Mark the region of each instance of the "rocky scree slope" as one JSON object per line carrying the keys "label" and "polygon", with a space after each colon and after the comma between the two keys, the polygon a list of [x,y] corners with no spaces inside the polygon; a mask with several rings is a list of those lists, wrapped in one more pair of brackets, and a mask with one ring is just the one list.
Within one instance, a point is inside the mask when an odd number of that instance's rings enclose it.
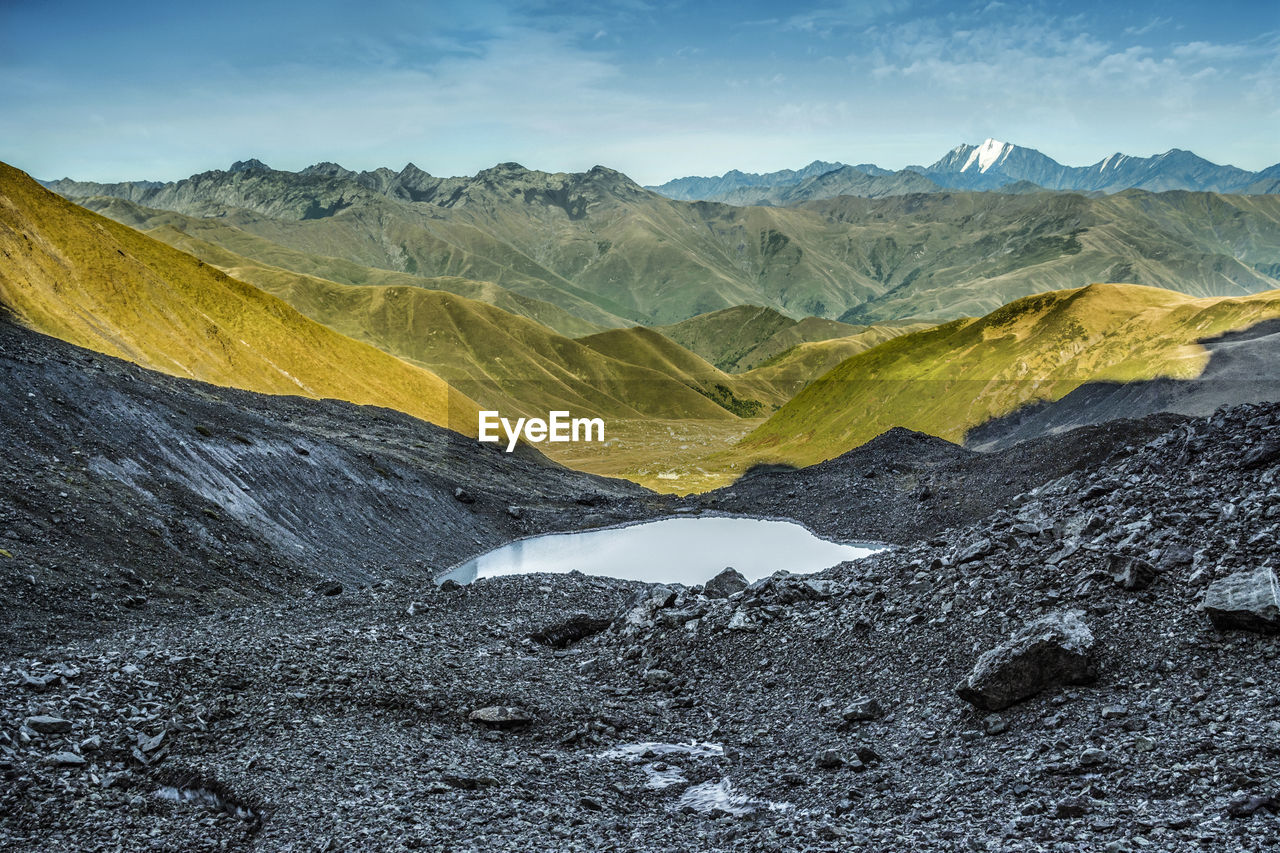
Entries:
{"label": "rocky scree slope", "polygon": [[[140,849],[156,838],[176,849],[775,850],[1266,850],[1280,844],[1277,756],[1280,635],[1217,628],[1198,607],[1224,579],[1273,571],[1280,514],[1280,405],[1242,406],[1178,425],[1124,458],[1031,488],[990,517],[816,576],[775,575],[748,586],[727,574],[705,588],[653,587],[576,575],[492,579],[447,592],[395,583],[40,649],[0,665],[0,831],[10,849]],[[994,663],[1011,662],[1023,699],[996,711],[978,707],[956,694]],[[1082,653],[1083,670],[1049,667],[1056,649]]]}
{"label": "rocky scree slope", "polygon": [[102,620],[147,621],[161,612],[186,614],[292,594],[318,583],[356,585],[389,576],[426,584],[434,572],[520,536],[653,516],[662,502],[642,487],[564,469],[530,450],[510,454],[388,409],[245,392],[165,376],[49,338],[0,318],[0,505],[0,605],[7,616],[0,628],[0,646],[101,628]]}

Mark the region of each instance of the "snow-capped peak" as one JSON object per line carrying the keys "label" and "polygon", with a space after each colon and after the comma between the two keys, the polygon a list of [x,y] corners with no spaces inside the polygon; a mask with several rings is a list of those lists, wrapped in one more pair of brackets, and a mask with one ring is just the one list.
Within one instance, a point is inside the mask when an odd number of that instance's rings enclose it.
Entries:
{"label": "snow-capped peak", "polygon": [[1118,168],[1121,163],[1130,157],[1117,152],[1104,160],[1099,168],[1100,172],[1105,171],[1108,167],[1113,168]]}
{"label": "snow-capped peak", "polygon": [[961,172],[967,171],[970,167],[976,163],[981,173],[985,173],[989,169],[1003,160],[1014,149],[1012,144],[1001,142],[992,138],[988,138],[979,146],[972,151]]}

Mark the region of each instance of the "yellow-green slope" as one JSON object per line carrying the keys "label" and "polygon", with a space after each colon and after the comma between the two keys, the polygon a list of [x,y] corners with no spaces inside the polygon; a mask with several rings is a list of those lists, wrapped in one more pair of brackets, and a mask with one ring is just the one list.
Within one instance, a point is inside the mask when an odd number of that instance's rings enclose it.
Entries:
{"label": "yellow-green slope", "polygon": [[[696,391],[676,363],[652,365],[614,358],[529,320],[485,303],[454,294],[412,286],[351,286],[259,264],[217,247],[202,246],[189,236],[186,241],[202,252],[214,250],[226,272],[284,300],[306,316],[352,338],[368,343],[398,358],[426,367],[483,405],[510,414],[544,417],[552,409],[567,409],[575,414],[619,418],[678,418],[725,419],[733,415]],[[714,370],[691,354],[695,364]]]}
{"label": "yellow-green slope", "polygon": [[283,301],[123,225],[83,209],[42,188],[26,174],[0,162],[0,302],[37,331],[165,373],[258,392],[341,399],[360,404],[385,406],[474,435],[476,405],[430,371],[405,363],[369,345],[357,342],[305,317]]}
{"label": "yellow-green slope", "polygon": [[[552,303],[519,294],[489,281],[478,281],[457,276],[421,276],[361,265],[342,258],[307,253],[286,247],[236,227],[220,218],[198,218],[170,211],[153,210],[122,199],[101,197],[78,200],[82,205],[221,268],[242,264],[247,259],[264,266],[275,267],[350,285],[411,286],[450,292],[488,303],[533,320],[571,337],[602,331],[606,326],[587,321]],[[620,317],[615,324],[624,324]]]}
{"label": "yellow-green slope", "polygon": [[757,460],[809,464],[839,455],[898,425],[960,442],[972,427],[1034,401],[1059,399],[1085,382],[1142,380],[1160,377],[1194,379],[1206,366],[1209,354],[1197,341],[1280,316],[1280,290],[1233,298],[1194,298],[1162,289],[1120,284],[1097,284],[1084,288],[1040,294],[1013,302],[980,319],[961,319],[923,331],[897,337],[845,361],[806,388],[732,450],[711,461],[713,465],[739,470]]}
{"label": "yellow-green slope", "polygon": [[904,325],[867,326],[864,332],[826,340],[809,341],[797,344],[755,368],[739,375],[744,379],[762,382],[789,400],[811,382],[823,375],[846,359],[900,335],[933,327],[928,322]]}

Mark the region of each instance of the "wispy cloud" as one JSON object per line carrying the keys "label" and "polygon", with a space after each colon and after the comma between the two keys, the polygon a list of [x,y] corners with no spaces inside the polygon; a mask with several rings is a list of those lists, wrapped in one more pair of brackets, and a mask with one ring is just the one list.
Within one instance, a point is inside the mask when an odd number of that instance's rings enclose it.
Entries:
{"label": "wispy cloud", "polygon": [[[684,173],[783,168],[819,158],[897,166],[931,161],[958,142],[995,136],[1042,149],[1067,163],[1086,163],[1119,149],[1139,155],[1176,146],[1257,168],[1279,159],[1280,37],[1244,20],[1183,29],[1163,18],[1134,21],[1079,5],[1066,14],[1023,4],[982,0],[874,0],[870,2],[798,2],[783,12],[771,1],[606,0],[589,4],[546,0],[364,0],[367,13],[353,18],[348,0],[314,0],[308,16],[297,20],[267,4],[230,0],[231,8],[159,15],[161,0],[139,0],[145,5],[109,8],[84,2],[77,15],[58,14],[40,4],[9,6],[0,33],[0,156],[45,177],[174,178],[252,155],[289,169],[324,159],[361,169],[413,161],[438,174],[461,174],[507,159],[554,170],[609,164],[650,183]],[[61,37],[53,43],[38,37],[56,23]],[[111,43],[109,59],[96,48]]]}

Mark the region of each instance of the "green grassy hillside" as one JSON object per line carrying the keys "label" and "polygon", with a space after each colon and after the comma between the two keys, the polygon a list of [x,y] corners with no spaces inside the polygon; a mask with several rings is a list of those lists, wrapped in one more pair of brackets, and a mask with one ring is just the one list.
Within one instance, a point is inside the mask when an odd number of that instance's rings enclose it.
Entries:
{"label": "green grassy hillside", "polygon": [[926,330],[900,336],[850,358],[808,386],[731,451],[721,454],[712,465],[740,471],[753,462],[765,460],[809,464],[836,456],[897,425],[961,442],[970,428],[1033,401],[1059,399],[1084,382],[1196,377],[1203,370],[1209,355],[1196,341],[1280,316],[1280,290],[1238,298],[1195,298],[1165,290],[1130,285],[1096,284],[1085,288],[1041,294],[1016,301],[980,319],[961,319]]}
{"label": "green grassy hillside", "polygon": [[81,199],[83,205],[219,267],[237,266],[250,259],[261,264],[349,285],[410,286],[449,292],[492,305],[533,320],[567,336],[574,337],[595,333],[608,327],[624,325],[626,321],[608,315],[585,303],[578,306],[584,313],[593,314],[600,322],[590,322],[555,304],[513,292],[494,283],[451,276],[423,277],[381,268],[364,266],[345,259],[318,254],[310,254],[283,246],[217,219],[203,219],[174,212],[148,209],[125,200],[107,197]]}
{"label": "green grassy hillside", "polygon": [[865,327],[858,327],[818,317],[807,317],[797,321],[773,309],[760,306],[744,305],[699,315],[676,324],[656,327],[657,331],[703,357],[726,372],[743,372],[759,365],[802,343],[851,336],[865,331]]}
{"label": "green grassy hillside", "polygon": [[42,188],[26,174],[0,162],[0,303],[37,331],[165,373],[258,392],[341,399],[356,403],[389,407],[464,432],[476,433],[475,404],[431,372],[401,361],[369,345],[355,341],[303,316],[283,301],[127,227],[75,205]]}

